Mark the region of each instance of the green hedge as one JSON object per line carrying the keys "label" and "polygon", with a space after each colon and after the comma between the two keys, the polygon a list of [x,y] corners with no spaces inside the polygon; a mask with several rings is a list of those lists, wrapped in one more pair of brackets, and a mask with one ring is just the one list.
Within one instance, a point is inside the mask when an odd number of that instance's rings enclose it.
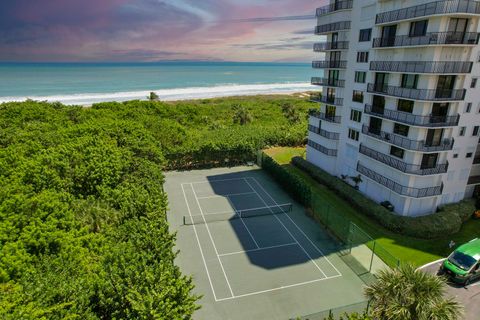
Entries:
{"label": "green hedge", "polygon": [[339,196],[363,214],[376,220],[379,224],[392,231],[414,237],[421,238],[430,239],[442,237],[458,232],[462,225],[474,211],[474,203],[470,200],[466,200],[459,203],[445,206],[436,213],[430,215],[418,217],[407,217],[396,215],[392,213],[377,203],[369,199],[353,188],[338,178],[331,175],[300,157],[293,157],[292,164],[306,172],[315,180],[331,189]]}
{"label": "green hedge", "polygon": [[439,207],[439,212],[443,212],[448,213],[452,215],[458,215],[459,219],[463,222],[462,223],[470,219],[472,215],[476,209],[476,206],[475,199],[466,199],[462,201],[461,202],[449,204]]}
{"label": "green hedge", "polygon": [[270,157],[264,153],[262,153],[262,168],[270,174],[291,196],[297,201],[303,205],[309,207],[311,202],[311,189],[302,179],[286,170],[280,165]]}
{"label": "green hedge", "polygon": [[217,167],[234,166],[244,164],[248,161],[255,161],[257,150],[252,146],[247,145],[223,146],[210,144],[199,147],[197,150],[186,150],[182,152],[178,152],[166,154],[167,163],[166,170],[188,170],[206,168]]}

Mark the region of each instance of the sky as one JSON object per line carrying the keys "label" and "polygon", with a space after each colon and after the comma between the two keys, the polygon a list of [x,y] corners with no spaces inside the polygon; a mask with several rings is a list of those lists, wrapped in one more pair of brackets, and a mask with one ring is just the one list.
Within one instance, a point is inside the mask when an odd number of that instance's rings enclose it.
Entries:
{"label": "sky", "polygon": [[7,62],[101,62],[181,60],[242,61],[290,62],[309,62],[314,56],[312,51],[313,43],[319,39],[313,35],[315,23],[315,8],[326,4],[328,0],[0,0],[0,61]]}

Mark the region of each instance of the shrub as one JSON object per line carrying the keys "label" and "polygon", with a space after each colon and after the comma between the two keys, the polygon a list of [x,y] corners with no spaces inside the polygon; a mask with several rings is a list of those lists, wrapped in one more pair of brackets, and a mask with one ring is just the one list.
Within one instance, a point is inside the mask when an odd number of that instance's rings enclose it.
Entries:
{"label": "shrub", "polygon": [[340,197],[346,201],[353,207],[363,214],[374,219],[380,224],[391,231],[404,234],[409,236],[428,239],[437,238],[453,234],[459,231],[462,225],[474,211],[474,205],[472,200],[466,200],[459,203],[445,206],[437,213],[425,216],[417,217],[405,217],[394,214],[372,200],[366,197],[336,177],[333,176],[300,157],[294,157],[291,163],[306,172],[315,180],[331,189]]}
{"label": "shrub", "polygon": [[452,215],[457,215],[459,219],[463,222],[467,221],[472,215],[475,211],[476,208],[474,199],[465,199],[465,200],[455,203],[444,205],[440,207],[439,208],[439,212],[444,212],[445,214]]}
{"label": "shrub", "polygon": [[263,169],[267,171],[294,199],[303,205],[310,206],[311,200],[311,190],[309,186],[300,178],[286,170],[280,165],[267,155],[263,153],[262,156],[262,165]]}

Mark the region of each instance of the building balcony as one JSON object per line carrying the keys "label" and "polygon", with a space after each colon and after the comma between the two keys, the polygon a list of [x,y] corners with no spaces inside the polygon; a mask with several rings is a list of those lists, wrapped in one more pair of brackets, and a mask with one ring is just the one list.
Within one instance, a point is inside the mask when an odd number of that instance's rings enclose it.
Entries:
{"label": "building balcony", "polygon": [[446,151],[452,150],[454,143],[454,138],[449,139],[447,138],[443,139],[440,143],[433,143],[422,140],[412,140],[404,136],[392,133],[388,133],[368,126],[363,124],[362,131],[364,134],[382,141],[392,144],[401,148],[413,151],[426,152],[424,153]]}
{"label": "building balcony", "polygon": [[347,10],[352,9],[353,5],[353,0],[348,0],[344,1],[337,1],[328,5],[323,6],[316,9],[316,17],[319,17],[323,15],[331,13],[342,10]]}
{"label": "building balcony", "polygon": [[467,185],[475,185],[480,184],[480,175],[478,176],[470,176],[468,180]]}
{"label": "building balcony", "polygon": [[319,94],[310,94],[310,99],[313,103],[314,102],[324,103],[336,106],[343,106],[343,98],[331,98],[325,95]]}
{"label": "building balcony", "polygon": [[345,85],[345,81],[343,80],[337,79],[333,79],[316,77],[312,77],[311,80],[311,84],[316,85],[322,86],[337,87],[342,87],[342,89]]}
{"label": "building balcony", "polygon": [[437,164],[436,166],[431,168],[427,168],[421,165],[409,164],[402,161],[395,157],[381,153],[377,151],[367,147],[361,144],[360,147],[359,152],[364,155],[377,161],[387,165],[402,172],[409,174],[425,176],[426,175],[433,175],[446,173],[448,169],[448,162],[441,164]]}
{"label": "building balcony", "polygon": [[428,101],[461,101],[465,99],[466,89],[415,89],[392,86],[387,85],[383,84],[377,84],[369,83],[367,89],[368,93],[374,93],[383,95],[396,97],[413,100]]}
{"label": "building balcony", "polygon": [[474,158],[473,163],[474,165],[479,164],[480,164],[480,156],[478,156]]}
{"label": "building balcony", "polygon": [[334,42],[329,42],[315,43],[314,46],[314,51],[317,52],[321,52],[333,50],[348,50],[349,48],[349,42],[347,41],[338,41]]}
{"label": "building balcony", "polygon": [[380,48],[402,47],[413,46],[420,46],[443,45],[476,45],[479,41],[479,33],[475,32],[437,32],[433,33],[428,33],[424,36],[418,36],[412,37],[408,35],[397,36],[388,38],[375,38],[373,41],[373,48]]}
{"label": "building balcony", "polygon": [[335,149],[330,149],[323,146],[311,140],[308,140],[307,145],[320,152],[328,156],[335,157],[337,156],[337,150]]}
{"label": "building balcony", "polygon": [[457,126],[459,122],[460,116],[459,114],[453,115],[451,116],[415,115],[411,113],[381,108],[366,104],[364,110],[366,114],[372,115],[376,117],[382,118],[409,125],[424,127],[442,127]]}
{"label": "building balcony", "polygon": [[387,72],[414,73],[452,74],[465,74],[470,73],[473,65],[473,62],[463,61],[438,61],[436,62],[432,61],[372,61],[370,64],[370,71]]}
{"label": "building balcony", "polygon": [[322,35],[327,34],[333,32],[345,30],[350,30],[351,26],[351,22],[349,21],[338,21],[340,22],[328,23],[330,24],[319,25],[315,27],[315,34],[318,35]]}
{"label": "building balcony", "polygon": [[323,137],[327,139],[334,140],[339,140],[340,133],[331,132],[324,130],[312,125],[309,125],[308,127],[308,131],[312,132]]}
{"label": "building balcony", "polygon": [[346,69],[347,63],[348,62],[343,60],[337,61],[330,61],[327,60],[323,61],[313,61],[312,63],[312,67],[318,69],[326,69],[328,68],[333,69]]}
{"label": "building balcony", "polygon": [[326,121],[334,123],[341,123],[341,116],[329,115],[325,113],[323,113],[317,110],[311,110],[309,113],[310,116]]}
{"label": "building balcony", "polygon": [[415,198],[419,198],[436,196],[442,194],[443,188],[443,184],[439,186],[424,188],[415,188],[401,185],[393,180],[389,179],[378,173],[358,163],[357,166],[357,171],[365,176],[370,179],[380,184],[398,194],[404,196]]}
{"label": "building balcony", "polygon": [[466,0],[451,0],[449,1],[437,1],[396,10],[381,13],[376,15],[376,24],[384,24],[404,20],[413,19],[421,17],[436,15],[453,14],[457,13],[462,14],[475,15],[480,14],[480,4],[478,1]]}

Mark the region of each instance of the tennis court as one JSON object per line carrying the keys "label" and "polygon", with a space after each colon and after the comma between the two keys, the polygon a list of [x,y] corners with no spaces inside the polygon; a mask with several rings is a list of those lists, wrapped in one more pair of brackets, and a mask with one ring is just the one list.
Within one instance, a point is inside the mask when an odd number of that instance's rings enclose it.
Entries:
{"label": "tennis court", "polygon": [[166,188],[170,203],[169,221],[172,229],[177,232],[177,247],[180,251],[178,262],[184,273],[193,275],[197,293],[203,295],[200,303],[203,308],[196,313],[196,319],[287,319],[339,306],[363,301],[362,288],[363,283],[342,261],[336,254],[337,247],[325,231],[306,217],[301,206],[295,203],[260,169],[240,168],[203,170],[186,172],[171,172],[167,174]]}

